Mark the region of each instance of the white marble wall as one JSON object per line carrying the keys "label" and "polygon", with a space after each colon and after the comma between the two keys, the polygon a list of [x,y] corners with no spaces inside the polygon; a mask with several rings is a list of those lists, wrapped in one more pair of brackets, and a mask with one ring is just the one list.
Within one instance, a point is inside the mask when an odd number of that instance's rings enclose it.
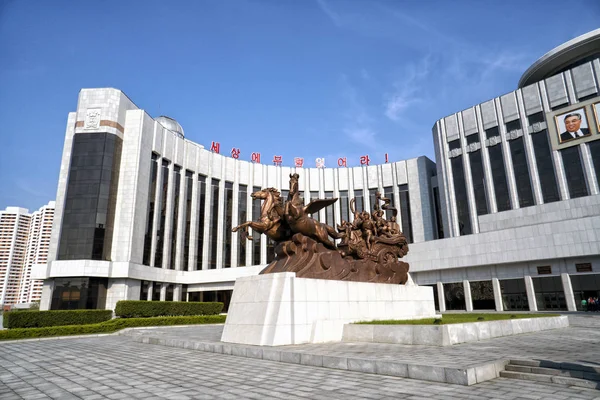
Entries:
{"label": "white marble wall", "polygon": [[[501,142],[495,146],[502,146],[506,177],[512,210],[520,208],[514,169],[510,149],[511,135],[523,136],[523,139],[533,198],[536,205],[543,204],[542,188],[534,150],[530,134],[546,128],[561,200],[569,199],[568,187],[561,155],[552,142],[556,136],[553,119],[540,124],[529,125],[528,117],[539,112],[550,113],[558,107],[580,104],[584,105],[598,101],[587,97],[600,94],[600,85],[597,79],[589,79],[588,75],[581,75],[585,70],[591,72],[600,62],[597,58],[583,65],[475,106],[475,121],[472,117],[473,107],[438,120],[432,130],[436,155],[440,193],[444,211],[444,229],[449,237],[459,236],[456,208],[448,142],[457,139],[461,140],[462,154],[473,233],[479,233],[481,219],[477,219],[475,201],[471,179],[467,140],[467,135],[479,134],[485,178],[486,197],[489,213],[496,213],[497,209],[493,182],[489,162],[489,153],[486,144],[485,130],[498,126]],[[595,171],[587,143],[580,143],[579,147],[588,193],[595,195],[600,192],[596,178],[600,171]],[[506,122],[520,121],[521,128],[510,132],[506,132]],[[588,123],[594,133],[594,116],[588,115]],[[577,83],[586,89],[577,90]],[[593,137],[585,140],[597,140]],[[466,125],[462,124],[466,117]]]}

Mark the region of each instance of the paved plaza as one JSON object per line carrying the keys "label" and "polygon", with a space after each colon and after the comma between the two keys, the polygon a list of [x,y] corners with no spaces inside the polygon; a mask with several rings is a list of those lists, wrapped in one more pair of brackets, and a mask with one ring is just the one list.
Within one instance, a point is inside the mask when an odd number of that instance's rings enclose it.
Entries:
{"label": "paved plaza", "polygon": [[[498,378],[472,386],[464,386],[312,366],[287,363],[135,342],[133,337],[122,335],[108,335],[99,337],[10,342],[0,343],[0,399],[39,399],[43,398],[66,399],[247,399],[279,398],[284,399],[349,399],[354,398],[377,399],[468,399],[600,399],[600,391],[559,385]],[[422,346],[408,353],[410,346],[366,344],[345,344],[284,346],[295,351],[322,352],[359,352],[366,357],[422,357],[433,363],[438,359],[461,363],[451,357],[467,360],[487,353],[519,355],[523,358],[532,357],[538,352],[565,360],[579,360],[600,365],[600,318],[572,317],[572,327],[551,332],[541,332],[442,348],[429,348]],[[172,335],[183,331],[199,340],[217,340],[220,326],[180,328],[155,328],[142,331]]]}

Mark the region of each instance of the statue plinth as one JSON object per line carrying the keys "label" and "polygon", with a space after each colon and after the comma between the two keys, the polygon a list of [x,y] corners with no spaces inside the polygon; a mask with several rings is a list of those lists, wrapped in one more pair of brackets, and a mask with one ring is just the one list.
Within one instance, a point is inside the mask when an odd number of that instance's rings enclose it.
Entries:
{"label": "statue plinth", "polygon": [[[264,274],[283,272],[295,272],[298,278],[306,278],[381,283],[404,284],[408,278],[408,264],[398,260],[403,248],[396,243],[377,241],[367,250],[366,246],[354,248],[351,244],[338,246],[339,251],[328,249],[321,243],[301,234],[296,234],[288,241],[281,242],[276,248],[276,259],[259,273]],[[358,259],[343,254],[358,253]]]}
{"label": "statue plinth", "polygon": [[340,342],[342,338],[344,326],[352,322],[391,319],[418,319],[440,317],[435,313],[433,288],[427,286],[405,285],[394,285],[378,283],[355,282],[326,279],[310,279],[297,277],[295,273],[285,272],[259,275],[240,278],[236,280],[226,322],[221,339],[222,342],[267,346],[273,346],[309,343]]}

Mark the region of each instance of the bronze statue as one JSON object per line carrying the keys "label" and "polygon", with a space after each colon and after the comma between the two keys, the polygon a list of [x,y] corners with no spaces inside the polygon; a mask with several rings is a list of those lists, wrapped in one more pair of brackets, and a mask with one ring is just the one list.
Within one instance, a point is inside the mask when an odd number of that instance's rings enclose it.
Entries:
{"label": "bronze statue", "polygon": [[[409,264],[397,260],[408,253],[408,244],[396,221],[397,210],[391,206],[391,200],[377,192],[373,212],[355,210],[355,199],[350,200],[350,208],[354,216],[353,222],[343,221],[335,228],[309,217],[314,213],[335,203],[337,199],[315,199],[305,206],[298,187],[299,174],[290,174],[290,190],[285,204],[277,189],[268,188],[252,193],[251,197],[264,200],[259,221],[248,221],[232,229],[234,233],[242,228],[247,233],[248,226],[258,233],[263,233],[277,243],[275,260],[264,269],[261,274],[280,272],[296,272],[296,277],[404,284],[407,280]],[[389,222],[383,217],[388,210],[394,213]],[[339,244],[335,244],[335,239],[340,239]],[[379,201],[384,203],[381,207]]]}

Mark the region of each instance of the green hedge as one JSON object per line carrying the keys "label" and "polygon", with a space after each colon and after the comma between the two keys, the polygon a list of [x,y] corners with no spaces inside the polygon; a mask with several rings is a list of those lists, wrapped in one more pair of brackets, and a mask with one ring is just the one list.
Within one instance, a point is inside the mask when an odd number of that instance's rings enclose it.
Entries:
{"label": "green hedge", "polygon": [[117,302],[115,310],[116,315],[123,318],[151,317],[164,316],[179,316],[202,315],[215,315],[220,313],[223,308],[223,303],[217,302],[182,302],[160,301],[141,301],[123,300]]}
{"label": "green hedge", "polygon": [[35,311],[21,310],[8,312],[3,314],[4,322],[4,327],[11,329],[18,328],[36,328],[57,326],[95,324],[112,319],[112,310],[67,310]]}
{"label": "green hedge", "polygon": [[133,327],[156,326],[181,325],[202,324],[216,324],[225,322],[226,316],[222,315],[213,315],[209,316],[194,316],[141,318],[115,319],[97,324],[83,325],[59,326],[39,328],[23,328],[0,330],[0,340],[8,340],[59,336],[80,335],[89,334],[112,333],[124,328]]}

